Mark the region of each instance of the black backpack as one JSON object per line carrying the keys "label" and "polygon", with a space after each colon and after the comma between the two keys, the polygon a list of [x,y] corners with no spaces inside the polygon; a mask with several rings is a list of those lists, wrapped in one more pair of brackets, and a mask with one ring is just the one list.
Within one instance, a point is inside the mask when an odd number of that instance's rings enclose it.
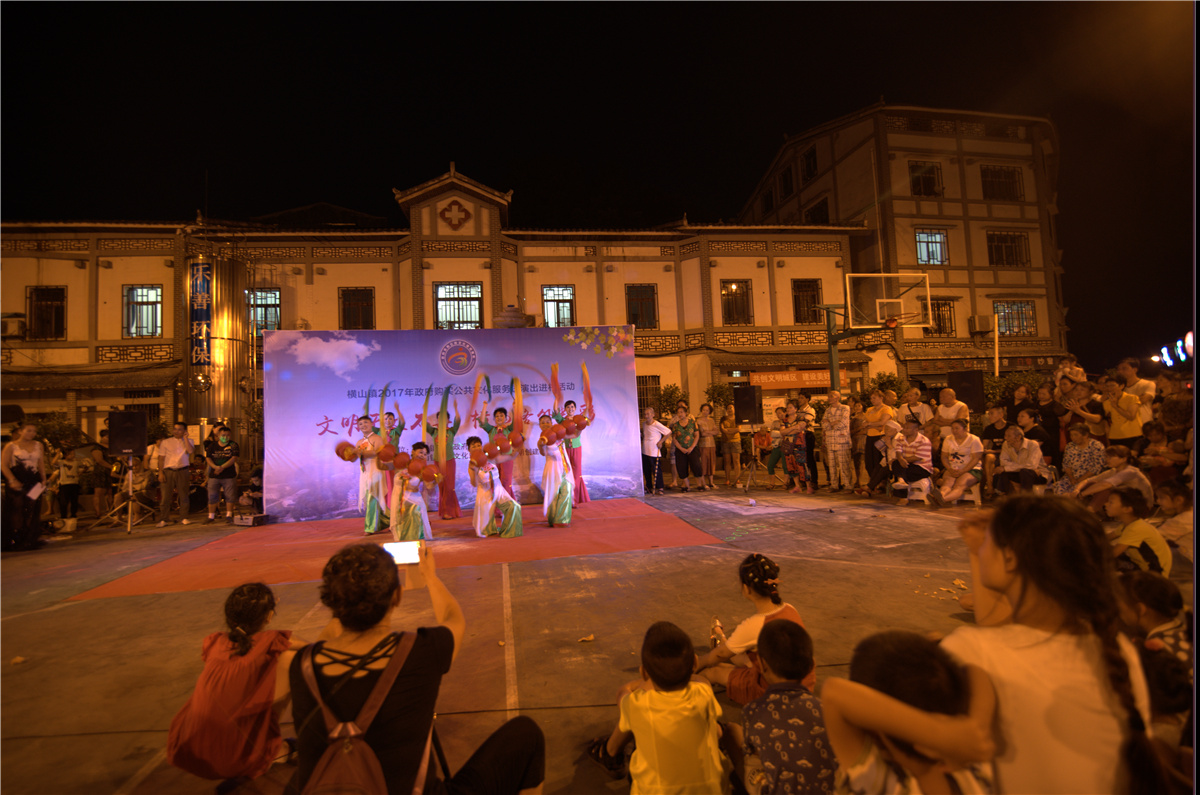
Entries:
{"label": "black backpack", "polygon": [[[415,633],[402,633],[389,662],[355,719],[340,723],[321,697],[315,676],[313,661],[313,644],[301,651],[301,665],[304,679],[323,713],[329,735],[329,745],[319,760],[308,780],[302,795],[389,795],[379,760],[364,738],[373,719],[385,700],[415,642]],[[414,784],[413,793],[419,795],[424,790],[432,733],[432,724]]]}

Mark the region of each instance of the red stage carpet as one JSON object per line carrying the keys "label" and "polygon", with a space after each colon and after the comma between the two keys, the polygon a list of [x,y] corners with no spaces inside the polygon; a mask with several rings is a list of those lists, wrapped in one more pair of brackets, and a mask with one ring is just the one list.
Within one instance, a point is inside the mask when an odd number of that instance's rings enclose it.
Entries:
{"label": "red stage carpet", "polygon": [[[363,535],[361,518],[266,525],[249,528],[74,596],[75,600],[234,587],[245,582],[261,581],[270,584],[319,580],[326,560],[345,544],[374,540],[380,543],[392,540],[390,535],[377,535],[371,540]],[[444,568],[567,557],[656,548],[716,544],[717,539],[668,514],[632,498],[589,502],[575,510],[571,526],[548,528],[538,505],[523,508],[524,535],[519,538],[477,538],[474,533],[469,515],[456,520],[431,519],[434,536],[433,547],[438,568]]]}

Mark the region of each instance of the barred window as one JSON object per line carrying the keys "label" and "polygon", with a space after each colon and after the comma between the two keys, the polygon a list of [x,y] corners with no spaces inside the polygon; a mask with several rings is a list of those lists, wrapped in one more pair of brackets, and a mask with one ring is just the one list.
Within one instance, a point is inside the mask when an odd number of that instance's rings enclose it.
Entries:
{"label": "barred window", "polygon": [[989,232],[987,234],[987,245],[989,265],[996,267],[1029,267],[1030,261],[1029,236],[1024,232]]}
{"label": "barred window", "polygon": [[67,288],[63,286],[48,287],[44,286],[32,286],[27,288],[27,326],[26,339],[31,340],[58,340],[66,338],[66,300]]}
{"label": "barred window", "polygon": [[981,166],[982,193],[984,199],[1007,201],[1024,201],[1024,195],[1022,169],[1018,167],[994,166]]}
{"label": "barred window", "polygon": [[481,329],[483,313],[483,282],[466,282],[464,283],[434,283],[436,329]]}
{"label": "barred window", "polygon": [[917,260],[920,265],[943,265],[948,264],[948,255],[947,234],[945,230],[925,229],[917,229],[915,232],[916,238]]}
{"label": "barred window", "polygon": [[814,146],[805,151],[801,157],[801,162],[802,182],[806,183],[814,179],[817,174],[817,155]]}
{"label": "barred window", "polygon": [[280,299],[281,291],[277,289],[249,289],[247,293],[247,302],[250,322],[256,337],[261,337],[263,330],[279,330],[281,326],[281,308]]}
{"label": "barred window", "polygon": [[830,222],[828,198],[824,198],[804,211],[804,221],[806,224],[819,225],[828,225]]}
{"label": "barred window", "polygon": [[919,197],[939,197],[943,195],[943,188],[941,164],[936,162],[916,161],[909,160],[908,164],[911,195]]}
{"label": "barred window", "polygon": [[930,325],[924,329],[924,337],[957,337],[954,309],[954,300],[934,298],[930,302]]}
{"label": "barred window", "polygon": [[997,332],[1000,336],[1037,336],[1037,326],[1035,304],[1032,300],[993,301],[993,310],[996,316]]}
{"label": "barred window", "polygon": [[648,330],[658,329],[657,304],[657,286],[653,284],[631,284],[626,286],[627,323],[641,330]]}
{"label": "barred window", "polygon": [[362,330],[375,328],[374,315],[374,287],[341,287],[339,291],[339,328],[345,330]]}
{"label": "barred window", "polygon": [[546,327],[568,327],[576,325],[575,320],[575,291],[573,285],[546,285],[542,287],[543,301],[543,314]]}
{"label": "barred window", "polygon": [[793,171],[789,164],[780,174],[779,183],[781,199],[785,199],[791,196],[794,192],[794,182]]}
{"label": "barred window", "polygon": [[740,325],[753,325],[753,306],[751,290],[751,280],[721,280],[721,287],[722,323],[727,326]]}
{"label": "barred window", "polygon": [[792,279],[792,293],[795,324],[819,324],[824,322],[824,312],[818,307],[821,303],[821,281],[817,279]]}
{"label": "barred window", "polygon": [[645,409],[653,409],[657,418],[659,403],[662,391],[660,383],[660,375],[637,375],[636,380],[637,396],[639,413],[644,413]]}
{"label": "barred window", "polygon": [[123,310],[122,337],[127,338],[162,337],[162,285],[123,285]]}

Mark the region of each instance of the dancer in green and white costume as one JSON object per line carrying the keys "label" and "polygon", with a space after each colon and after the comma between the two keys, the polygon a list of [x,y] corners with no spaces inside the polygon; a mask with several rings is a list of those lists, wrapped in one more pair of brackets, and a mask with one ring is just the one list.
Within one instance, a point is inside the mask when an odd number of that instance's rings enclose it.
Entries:
{"label": "dancer in green and white costume", "polygon": [[[523,535],[521,508],[500,483],[498,466],[485,458],[482,465],[476,463],[474,456],[477,450],[482,456],[482,441],[477,437],[471,437],[467,440],[468,454],[471,459],[469,465],[470,482],[476,489],[473,523],[476,534],[480,537],[499,535],[503,537],[518,537]],[[501,518],[497,521],[497,510]]]}
{"label": "dancer in green and white costume", "polygon": [[[426,487],[420,476],[411,476],[407,470],[400,470],[397,474],[394,487],[390,529],[396,541],[411,541],[433,538],[423,491]],[[412,460],[425,463],[428,450],[426,443],[419,442],[412,446]]]}
{"label": "dancer in green and white costume", "polygon": [[569,524],[572,518],[573,478],[564,442],[559,441],[547,444],[545,436],[552,424],[552,418],[548,415],[542,415],[539,420],[542,435],[538,443],[538,449],[544,457],[542,481],[544,514],[550,526]]}

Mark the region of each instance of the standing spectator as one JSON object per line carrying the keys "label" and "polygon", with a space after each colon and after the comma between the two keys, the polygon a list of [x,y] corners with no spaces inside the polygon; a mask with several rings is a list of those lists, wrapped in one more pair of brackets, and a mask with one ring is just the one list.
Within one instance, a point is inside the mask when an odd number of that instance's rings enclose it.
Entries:
{"label": "standing spectator", "polygon": [[943,490],[943,497],[947,503],[952,504],[961,498],[967,490],[982,480],[983,476],[981,465],[983,454],[983,445],[978,437],[968,432],[967,421],[956,419],[951,424],[951,435],[946,438],[942,445],[941,454],[944,470],[941,486]]}
{"label": "standing spectator", "polygon": [[57,470],[51,478],[57,478],[59,488],[58,496],[61,519],[70,520],[73,526],[79,510],[80,478],[80,464],[76,457],[74,448],[69,444],[64,444],[61,456],[58,461]]}
{"label": "standing spectator", "polygon": [[851,440],[852,448],[851,453],[853,473],[853,481],[852,488],[857,492],[861,487],[861,476],[860,472],[864,461],[866,442],[866,421],[861,402],[858,398],[852,396],[849,401],[851,421]]}
{"label": "standing spectator", "polygon": [[159,469],[162,474],[162,499],[159,508],[159,520],[157,527],[165,527],[170,514],[173,500],[178,496],[180,517],[180,523],[186,525],[190,523],[188,517],[190,510],[190,470],[192,459],[195,453],[194,446],[187,434],[188,428],[186,423],[176,422],[173,427],[173,434],[159,443],[158,447]]}
{"label": "standing spectator", "polygon": [[888,389],[883,392],[883,401],[886,406],[895,410],[897,406],[898,397],[896,391]]}
{"label": "standing spectator", "polygon": [[815,429],[817,425],[816,409],[811,405],[809,396],[801,392],[791,401],[795,404],[799,418],[805,421],[805,435],[804,444],[808,454],[806,462],[807,481],[810,485],[810,494],[818,482],[816,455],[816,444]]}
{"label": "standing spectator", "polygon": [[[1061,403],[1054,399],[1054,389],[1052,383],[1048,382],[1040,386],[1037,391],[1037,405],[1036,409],[1040,418],[1040,424],[1044,428],[1052,443],[1049,453],[1052,458],[1052,463],[1057,467],[1061,467],[1062,461],[1062,450],[1065,444],[1065,428],[1062,421],[1069,417],[1070,413]],[[1043,447],[1044,453],[1047,448]]]}
{"label": "standing spectator", "polygon": [[700,406],[701,415],[696,421],[700,434],[699,449],[701,464],[701,485],[711,489],[716,489],[715,478],[716,456],[716,438],[718,431],[717,423],[712,416],[713,409],[711,404],[705,403]]}
{"label": "standing spectator", "polygon": [[1074,382],[1080,382],[1086,380],[1086,374],[1082,367],[1079,366],[1077,357],[1072,354],[1068,353],[1060,358],[1058,366],[1055,371],[1053,379],[1057,384],[1062,378],[1069,378]]}
{"label": "standing spectator", "polygon": [[641,427],[642,459],[645,495],[653,494],[662,495],[664,491],[663,475],[661,461],[661,446],[664,439],[669,441],[671,433],[670,429],[657,420],[653,408],[646,408],[643,412],[643,422]]}
{"label": "standing spectator", "polygon": [[875,480],[878,472],[883,468],[882,460],[884,456],[885,446],[882,439],[887,422],[896,420],[896,414],[894,410],[884,404],[884,397],[882,392],[877,389],[871,392],[869,396],[871,405],[865,410],[866,430],[866,442],[865,446],[867,471],[870,479]]}
{"label": "standing spectator", "polygon": [[1019,487],[1023,493],[1032,491],[1032,486],[1046,484],[1049,473],[1039,446],[1035,441],[1025,439],[1023,430],[1017,425],[1009,425],[1006,430],[1005,440],[998,459],[998,471],[995,476],[993,487],[996,492],[1011,494]]}
{"label": "standing spectator", "polygon": [[9,506],[9,514],[3,524],[3,549],[8,550],[31,550],[40,546],[40,530],[41,494],[46,485],[45,450],[41,442],[36,440],[37,428],[35,424],[26,422],[19,425],[14,438],[0,452],[0,470],[4,476],[6,488],[4,497]]}
{"label": "standing spectator", "polygon": [[940,440],[944,439],[951,434],[950,425],[956,419],[965,420],[969,422],[970,410],[966,404],[958,400],[955,391],[949,388],[943,388],[939,394],[939,404],[931,422],[931,427],[937,427],[937,437],[930,440],[940,445]]}
{"label": "standing spectator", "polygon": [[726,478],[726,486],[736,487],[740,480],[741,470],[741,458],[742,452],[741,437],[737,420],[735,414],[735,408],[732,404],[725,407],[725,412],[720,425],[722,437],[722,450],[723,466]]}
{"label": "standing spectator", "polygon": [[1157,390],[1154,382],[1139,377],[1140,361],[1136,358],[1130,357],[1122,360],[1117,366],[1116,370],[1119,377],[1123,382],[1122,387],[1124,392],[1134,396],[1138,402],[1138,426],[1153,420],[1152,404]]}
{"label": "standing spectator", "polygon": [[1034,408],[1035,405],[1032,399],[1029,387],[1024,384],[1018,384],[1006,404],[1006,418],[1009,423],[1017,423],[1017,415],[1021,410],[1029,408]]}
{"label": "standing spectator", "polygon": [[108,430],[103,428],[100,432],[100,443],[91,449],[91,456],[93,464],[93,505],[97,517],[102,517],[112,509],[112,482],[115,463],[108,457]]}
{"label": "standing spectator", "polygon": [[675,461],[677,472],[676,486],[682,479],[682,492],[688,492],[690,487],[689,471],[701,479],[698,491],[706,491],[704,481],[701,475],[700,456],[697,450],[699,442],[699,431],[696,421],[688,412],[688,404],[684,401],[679,401],[675,416],[670,426],[672,439],[675,450]]}
{"label": "standing spectator", "polygon": [[831,390],[828,394],[828,405],[822,417],[826,457],[829,469],[829,488],[831,492],[853,488],[850,427],[850,408],[842,404],[840,391]]}
{"label": "standing spectator", "polygon": [[[896,442],[895,453],[896,457],[892,465],[892,473],[895,478],[893,490],[908,490],[909,486],[927,479],[927,492],[935,507],[944,507],[945,502],[933,479],[932,446],[929,438],[920,432],[920,425],[915,418],[909,417],[904,422],[902,435]],[[900,504],[907,504],[907,495],[901,499]]]}
{"label": "standing spectator", "polygon": [[1082,422],[1086,424],[1090,435],[1103,445],[1107,444],[1106,425],[1102,403],[1096,399],[1097,389],[1092,383],[1084,381],[1075,386],[1070,398],[1063,406],[1069,410],[1071,418],[1070,422]]}
{"label": "standing spectator", "polygon": [[1071,494],[1079,483],[1102,472],[1105,467],[1105,449],[1103,445],[1091,437],[1085,424],[1077,422],[1068,428],[1069,443],[1063,453],[1062,475],[1051,487],[1056,495],[1065,496]]}
{"label": "standing spectator", "polygon": [[774,411],[775,419],[770,426],[770,449],[766,463],[768,478],[768,488],[775,489],[775,467],[780,463],[783,453],[782,449],[783,429],[786,423],[787,409],[783,407],[777,407]]}
{"label": "standing spectator", "polygon": [[815,493],[815,483],[808,479],[808,461],[814,454],[814,450],[807,443],[809,435],[806,420],[798,414],[794,405],[790,405],[782,434],[781,449],[786,470],[793,485],[789,492],[795,494],[799,493],[802,484],[806,484],[808,494]]}
{"label": "standing spectator", "polygon": [[1141,435],[1143,422],[1139,419],[1140,415],[1139,402],[1136,396],[1123,390],[1121,383],[1115,379],[1109,379],[1105,384],[1105,399],[1102,404],[1107,422],[1107,436],[1110,445],[1119,445],[1132,448]]}
{"label": "standing spectator", "polygon": [[158,443],[162,440],[155,437],[148,446],[143,461],[144,466],[151,476],[156,499],[161,499],[161,487],[162,475],[159,469]]}
{"label": "standing spectator", "polygon": [[898,421],[902,423],[910,417],[914,417],[918,420],[922,430],[928,433],[932,432],[927,428],[933,416],[933,409],[922,400],[920,388],[912,387],[904,395],[905,401],[898,409]]}
{"label": "standing spectator", "polygon": [[1077,381],[1069,376],[1063,375],[1055,380],[1055,388],[1053,392],[1053,399],[1064,405],[1070,399],[1075,386],[1083,380]]}
{"label": "standing spectator", "polygon": [[240,453],[239,445],[232,440],[230,429],[224,425],[218,425],[215,429],[215,438],[209,440],[205,445],[208,503],[208,516],[204,524],[213,524],[220,496],[224,492],[226,523],[231,524],[233,520],[232,509],[237,500],[236,471],[235,467]]}

